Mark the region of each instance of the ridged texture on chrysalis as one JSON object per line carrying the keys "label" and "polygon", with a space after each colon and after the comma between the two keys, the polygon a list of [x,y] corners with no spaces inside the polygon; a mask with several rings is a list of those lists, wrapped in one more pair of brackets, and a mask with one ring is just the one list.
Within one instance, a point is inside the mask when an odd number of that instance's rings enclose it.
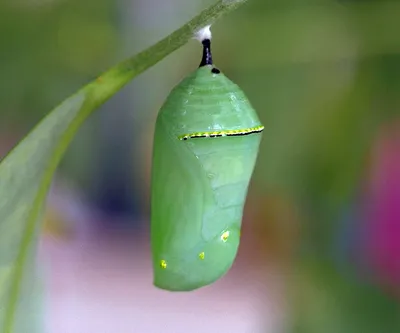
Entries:
{"label": "ridged texture on chrysalis", "polygon": [[173,291],[189,291],[212,283],[224,275],[234,262],[239,245],[242,215],[249,183],[256,160],[263,127],[254,110],[241,89],[211,65],[207,65],[199,68],[174,88],[159,113],[156,123],[153,156],[151,212],[151,236],[154,277],[154,285],[162,289]]}

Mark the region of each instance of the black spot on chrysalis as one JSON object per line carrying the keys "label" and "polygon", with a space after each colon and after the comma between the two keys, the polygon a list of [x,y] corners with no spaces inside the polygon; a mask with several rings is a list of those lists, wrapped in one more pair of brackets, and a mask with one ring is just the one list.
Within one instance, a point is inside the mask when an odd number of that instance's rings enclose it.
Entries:
{"label": "black spot on chrysalis", "polygon": [[214,67],[215,68],[212,68],[211,72],[214,74],[220,74],[220,70],[219,69]]}

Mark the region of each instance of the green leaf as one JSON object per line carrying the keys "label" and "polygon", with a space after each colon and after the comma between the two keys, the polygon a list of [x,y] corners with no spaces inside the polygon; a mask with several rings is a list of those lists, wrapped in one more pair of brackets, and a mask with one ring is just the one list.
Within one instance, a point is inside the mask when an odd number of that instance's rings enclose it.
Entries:
{"label": "green leaf", "polygon": [[40,230],[44,204],[53,175],[61,158],[78,129],[90,114],[136,76],[143,72],[186,43],[193,36],[194,32],[225,14],[235,9],[248,0],[221,0],[206,9],[186,24],[153,46],[131,58],[113,67],[63,102],[51,112],[3,159],[0,166],[0,333],[28,332],[32,333],[36,330],[31,326],[27,329],[34,308],[30,302],[37,282],[35,260],[38,237]]}

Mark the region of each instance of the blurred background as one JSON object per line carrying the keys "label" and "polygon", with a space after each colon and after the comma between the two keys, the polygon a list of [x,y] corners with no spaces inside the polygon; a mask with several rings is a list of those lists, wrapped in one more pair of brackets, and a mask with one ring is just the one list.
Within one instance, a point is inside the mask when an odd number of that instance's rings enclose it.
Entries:
{"label": "blurred background", "polygon": [[[46,333],[210,333],[214,332],[245,333],[356,333],[400,332],[400,38],[400,3],[396,1],[330,0],[253,0],[213,26],[214,63],[246,92],[265,126],[259,157],[246,204],[241,247],[234,267],[224,278],[209,287],[188,294],[172,294],[153,288],[149,239],[149,206],[152,139],[157,112],[173,86],[198,66],[202,50],[198,42],[192,41],[129,84],[92,116],[80,130],[59,168],[49,198],[40,254],[44,274]],[[184,23],[213,1],[162,0],[3,0],[0,4],[0,152],[3,156],[46,114],[62,100],[115,63],[151,45]]]}

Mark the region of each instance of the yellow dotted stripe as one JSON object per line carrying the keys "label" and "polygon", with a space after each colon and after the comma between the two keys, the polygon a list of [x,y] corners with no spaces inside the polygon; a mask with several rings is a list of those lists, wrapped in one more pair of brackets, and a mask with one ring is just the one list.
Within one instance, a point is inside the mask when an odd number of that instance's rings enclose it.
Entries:
{"label": "yellow dotted stripe", "polygon": [[182,135],[178,137],[180,141],[181,140],[186,140],[192,138],[198,138],[219,137],[232,136],[249,135],[249,134],[262,132],[264,130],[264,126],[260,125],[255,127],[243,129],[233,130],[218,131],[208,132],[198,132],[187,134]]}

